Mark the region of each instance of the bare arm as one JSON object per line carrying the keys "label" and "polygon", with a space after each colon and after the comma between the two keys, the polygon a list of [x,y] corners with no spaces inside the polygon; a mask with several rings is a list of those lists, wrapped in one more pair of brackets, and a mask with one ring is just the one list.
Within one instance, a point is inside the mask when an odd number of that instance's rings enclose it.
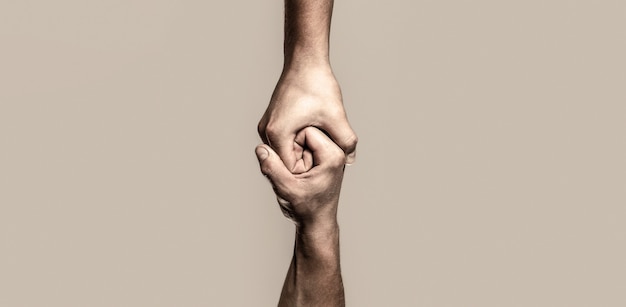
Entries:
{"label": "bare arm", "polygon": [[295,249],[291,264],[284,283],[280,299],[279,306],[345,306],[343,286],[340,267],[339,246],[339,228],[336,226],[329,229],[323,230],[313,234],[302,234],[299,229],[296,234]]}
{"label": "bare arm", "polygon": [[296,134],[305,127],[314,126],[327,132],[335,143],[344,151],[346,163],[353,163],[356,151],[357,138],[348,121],[339,85],[331,69],[329,58],[329,38],[333,4],[333,0],[285,0],[285,21],[284,64],[282,73],[270,100],[268,107],[258,124],[258,133],[265,143],[274,148],[290,171],[296,173],[304,171],[296,166],[296,162],[300,157],[293,147]]}
{"label": "bare arm", "polygon": [[295,247],[291,264],[286,277],[278,306],[345,306],[344,292],[340,268],[339,245],[339,227],[337,221],[337,210],[340,190],[343,177],[345,157],[341,149],[319,130],[310,126],[297,134],[296,141],[304,152],[301,165],[308,170],[299,174],[292,174],[285,166],[276,152],[266,145],[259,145],[256,150],[262,172],[271,182],[284,215],[291,219],[296,225]]}
{"label": "bare arm", "polygon": [[333,6],[333,0],[285,0],[285,33],[284,44],[285,66],[286,70],[293,69],[304,68],[313,66],[324,67],[329,66],[329,47],[330,29]]}

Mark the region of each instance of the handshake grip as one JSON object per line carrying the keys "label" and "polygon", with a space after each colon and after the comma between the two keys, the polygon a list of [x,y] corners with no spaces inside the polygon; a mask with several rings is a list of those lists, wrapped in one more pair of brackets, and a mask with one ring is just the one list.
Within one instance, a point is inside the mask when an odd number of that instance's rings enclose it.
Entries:
{"label": "handshake grip", "polygon": [[257,146],[255,151],[260,164],[261,171],[270,181],[284,215],[295,222],[297,226],[303,226],[332,223],[336,221],[337,208],[346,159],[344,151],[329,138],[325,133],[314,127],[306,127],[297,133],[294,144],[294,150],[297,162],[293,170],[289,170],[278,155],[270,146],[263,144]]}

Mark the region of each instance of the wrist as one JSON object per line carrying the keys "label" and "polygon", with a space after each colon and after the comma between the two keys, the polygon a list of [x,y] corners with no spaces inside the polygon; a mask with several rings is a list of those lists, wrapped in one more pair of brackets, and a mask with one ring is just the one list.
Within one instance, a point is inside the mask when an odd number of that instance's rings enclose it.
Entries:
{"label": "wrist", "polygon": [[306,237],[313,240],[328,238],[333,236],[339,232],[339,226],[336,218],[330,218],[326,219],[313,221],[301,222],[296,224],[296,235]]}
{"label": "wrist", "polygon": [[[323,202],[316,203],[310,207],[308,214],[296,214],[294,220],[296,227],[296,233],[299,235],[303,235],[312,238],[323,237],[327,237],[336,233],[338,233],[339,227],[337,219],[338,199],[334,199]],[[312,204],[299,203],[295,205],[304,208]]]}
{"label": "wrist", "polygon": [[339,250],[339,227],[337,221],[335,220],[326,223],[308,224],[302,224],[297,226],[296,231],[296,252],[303,257],[309,259],[318,259],[319,261],[333,263],[338,256]]}
{"label": "wrist", "polygon": [[281,77],[281,81],[290,84],[290,86],[299,85],[306,88],[322,88],[327,91],[338,88],[338,84],[335,76],[329,64],[327,63],[300,63],[293,65],[284,65]]}
{"label": "wrist", "polygon": [[332,73],[330,63],[328,57],[321,56],[301,55],[295,55],[289,56],[285,55],[283,70],[283,72],[300,72],[313,71],[328,72]]}

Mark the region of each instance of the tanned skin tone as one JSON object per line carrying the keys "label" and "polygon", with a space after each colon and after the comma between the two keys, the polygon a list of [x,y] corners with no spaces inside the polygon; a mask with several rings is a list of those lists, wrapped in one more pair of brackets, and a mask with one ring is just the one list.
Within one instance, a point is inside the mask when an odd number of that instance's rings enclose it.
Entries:
{"label": "tanned skin tone", "polygon": [[341,90],[331,68],[329,60],[329,38],[333,4],[333,0],[285,0],[285,21],[284,64],[282,73],[267,108],[258,125],[258,132],[264,143],[275,149],[291,173],[300,173],[306,170],[300,165],[295,164],[302,157],[294,144],[295,135],[305,127],[313,126],[325,131],[344,152],[347,164],[353,163],[356,152],[357,138],[348,121],[343,105]]}
{"label": "tanned skin tone", "polygon": [[278,306],[345,306],[344,292],[340,267],[339,242],[339,227],[337,221],[337,209],[345,165],[345,155],[342,149],[334,143],[319,129],[312,127],[306,127],[295,136],[296,146],[302,154],[298,162],[307,170],[294,175],[285,165],[277,153],[269,146],[264,144],[257,146],[256,153],[262,173],[269,179],[276,194],[283,214],[295,223],[296,229],[294,254],[286,277]]}

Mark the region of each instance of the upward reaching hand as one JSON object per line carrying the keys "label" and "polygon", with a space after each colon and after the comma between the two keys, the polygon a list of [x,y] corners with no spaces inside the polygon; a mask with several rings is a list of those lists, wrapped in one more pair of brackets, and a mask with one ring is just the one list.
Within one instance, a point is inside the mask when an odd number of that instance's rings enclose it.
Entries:
{"label": "upward reaching hand", "polygon": [[337,210],[344,169],[344,155],[340,148],[318,129],[308,126],[297,134],[296,143],[301,144],[304,154],[304,165],[309,169],[301,174],[292,174],[283,163],[277,154],[267,145],[259,145],[256,150],[262,172],[270,181],[278,199],[283,213],[296,223],[296,240],[292,262],[287,274],[278,306],[345,306],[344,293],[339,260],[339,227],[337,221]]}

